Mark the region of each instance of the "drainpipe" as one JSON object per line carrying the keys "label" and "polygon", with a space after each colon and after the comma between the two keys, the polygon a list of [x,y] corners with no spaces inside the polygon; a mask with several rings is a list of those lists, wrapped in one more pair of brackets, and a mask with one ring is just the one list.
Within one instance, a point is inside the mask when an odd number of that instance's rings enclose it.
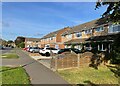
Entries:
{"label": "drainpipe", "polygon": [[110,44],[108,46],[109,50],[109,54],[111,49],[109,48],[111,48]]}
{"label": "drainpipe", "polygon": [[103,43],[102,45],[102,52],[103,50]]}
{"label": "drainpipe", "polygon": [[98,43],[98,50],[100,50],[100,45]]}

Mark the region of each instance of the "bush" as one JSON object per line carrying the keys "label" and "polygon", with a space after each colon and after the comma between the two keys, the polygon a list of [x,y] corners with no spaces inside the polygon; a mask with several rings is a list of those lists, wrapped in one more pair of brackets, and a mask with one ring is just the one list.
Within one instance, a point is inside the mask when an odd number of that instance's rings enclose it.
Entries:
{"label": "bush", "polygon": [[114,64],[120,64],[120,33],[118,34],[117,34],[114,40],[114,42],[112,46],[113,46],[113,51],[110,53],[112,53],[111,58],[111,63]]}
{"label": "bush", "polygon": [[18,44],[19,49],[20,48],[24,48],[25,47],[25,43],[23,42],[22,42]]}

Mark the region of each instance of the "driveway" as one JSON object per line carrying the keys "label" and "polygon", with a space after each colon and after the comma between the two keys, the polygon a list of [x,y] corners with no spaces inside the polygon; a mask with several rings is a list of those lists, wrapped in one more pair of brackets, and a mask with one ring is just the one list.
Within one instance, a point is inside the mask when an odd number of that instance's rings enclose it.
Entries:
{"label": "driveway", "polygon": [[56,73],[46,67],[37,61],[36,61],[29,56],[27,56],[29,55],[20,50],[17,50],[16,53],[21,57],[18,59],[8,59],[10,60],[6,59],[2,59],[2,65],[12,65],[17,66],[22,65],[25,69],[29,76],[30,76],[31,84],[62,84],[62,86],[66,85],[65,86],[68,84],[65,80],[64,80]]}

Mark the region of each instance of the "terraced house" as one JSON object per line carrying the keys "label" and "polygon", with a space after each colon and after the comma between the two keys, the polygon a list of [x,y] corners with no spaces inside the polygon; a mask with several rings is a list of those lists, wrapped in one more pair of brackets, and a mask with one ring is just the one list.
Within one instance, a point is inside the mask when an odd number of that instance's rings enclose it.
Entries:
{"label": "terraced house", "polygon": [[37,38],[25,38],[25,45],[26,47],[33,46],[37,46],[42,48],[46,46],[62,49],[66,47],[67,48],[73,47],[81,50],[84,46],[87,50],[91,50],[93,48],[97,48],[97,50],[104,51],[107,49],[111,50],[111,43],[113,42],[113,38],[118,34],[120,34],[119,31],[120,33],[120,25],[116,25],[109,22],[105,22],[105,19],[101,18],[99,19],[93,20],[89,22],[72,27],[66,27],[57,31],[52,32],[39,39]]}
{"label": "terraced house", "polygon": [[70,30],[72,28],[66,27],[57,31],[52,32],[48,34],[41,38],[41,47],[50,46],[48,47],[61,48],[59,49],[64,48],[64,42],[62,41],[61,34],[63,34],[65,32]]}
{"label": "terraced house", "polygon": [[42,40],[38,38],[29,38],[25,37],[25,47],[41,47],[40,41]]}
{"label": "terraced house", "polygon": [[64,42],[66,48],[67,47],[74,47],[80,49],[82,49],[83,45],[84,45],[86,49],[96,48],[101,51],[105,51],[103,50],[108,49],[110,50],[111,48],[111,44],[113,41],[113,39],[116,35],[117,34],[120,32],[120,25],[115,25],[109,22],[110,23],[107,23],[103,20],[105,19],[97,19],[83,24],[81,24],[72,28],[71,30],[67,31],[62,34],[62,42]]}

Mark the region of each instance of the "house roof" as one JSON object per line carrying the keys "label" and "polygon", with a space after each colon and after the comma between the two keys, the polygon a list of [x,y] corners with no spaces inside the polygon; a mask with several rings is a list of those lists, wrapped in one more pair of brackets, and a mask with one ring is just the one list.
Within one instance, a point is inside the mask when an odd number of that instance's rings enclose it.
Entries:
{"label": "house roof", "polygon": [[69,27],[65,27],[65,28],[52,32],[46,35],[41,39],[43,39],[51,37],[55,37],[57,33]]}
{"label": "house roof", "polygon": [[105,21],[106,18],[101,18],[99,19],[93,20],[89,22],[85,23],[72,27],[72,29],[67,32],[65,32],[61,35],[65,35],[73,33],[80,32],[84,30],[85,30],[97,27],[98,26],[100,26],[107,23]]}
{"label": "house roof", "polygon": [[63,44],[74,44],[83,43],[88,39],[86,38],[83,38],[79,39],[73,39],[66,42]]}
{"label": "house roof", "polygon": [[26,38],[25,36],[25,40],[28,41],[40,41],[42,39],[38,38]]}

